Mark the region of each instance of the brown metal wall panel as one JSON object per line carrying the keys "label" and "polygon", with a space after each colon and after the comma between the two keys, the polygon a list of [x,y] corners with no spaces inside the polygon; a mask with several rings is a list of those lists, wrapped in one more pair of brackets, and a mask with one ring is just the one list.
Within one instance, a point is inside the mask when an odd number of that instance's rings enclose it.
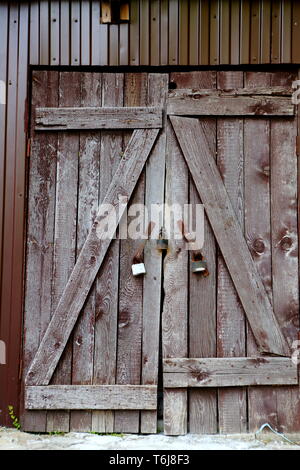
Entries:
{"label": "brown metal wall panel", "polygon": [[60,3],[60,21],[59,19],[60,27],[60,65],[69,65],[70,61],[70,15],[69,0],[62,0]]}
{"label": "brown metal wall panel", "polygon": [[250,5],[249,1],[241,0],[241,5],[240,16],[241,20],[240,25],[240,64],[250,64]]}
{"label": "brown metal wall panel", "polygon": [[0,116],[0,230],[2,251],[0,255],[1,269],[0,277],[1,289],[0,339],[7,342],[9,361],[7,368],[0,366],[1,382],[7,384],[1,392],[0,423],[10,424],[6,413],[9,402],[17,407],[19,341],[20,323],[22,315],[22,258],[25,178],[24,174],[25,152],[24,115],[28,65],[98,66],[105,65],[184,65],[229,65],[300,63],[300,2],[296,0],[263,0],[259,1],[241,0],[152,0],[131,0],[130,23],[110,26],[100,24],[100,2],[96,0],[44,0],[28,2],[7,2],[0,0],[0,79],[7,81],[7,107],[1,105]]}
{"label": "brown metal wall panel", "polygon": [[179,0],[169,0],[169,65],[178,65],[178,47],[179,25]]}
{"label": "brown metal wall panel", "polygon": [[261,5],[261,33],[260,56],[260,62],[264,64],[270,62],[271,47],[271,0],[264,0]]}
{"label": "brown metal wall panel", "polygon": [[235,65],[239,63],[239,50],[240,28],[240,4],[239,0],[231,0],[231,12],[230,35],[230,63]]}
{"label": "brown metal wall panel", "polygon": [[250,61],[253,65],[259,63],[260,55],[260,48],[261,44],[260,40],[261,30],[260,25],[261,27],[260,8],[260,0],[254,0],[251,6],[251,29],[250,34],[251,38],[250,45]]}
{"label": "brown metal wall panel", "polygon": [[30,5],[30,42],[29,46],[30,50],[30,54],[29,61],[30,59],[30,64],[35,65],[39,64],[39,1],[33,1]]}
{"label": "brown metal wall panel", "polygon": [[230,0],[224,0],[220,5],[220,59],[220,63],[230,63]]}
{"label": "brown metal wall panel", "polygon": [[189,2],[180,2],[179,5],[179,65],[184,65],[189,64],[189,42],[188,38],[189,34]]}
{"label": "brown metal wall panel", "polygon": [[293,2],[292,9],[292,62],[295,63],[299,64],[300,62],[300,46],[299,48],[300,40],[300,4],[298,0],[294,0]]}
{"label": "brown metal wall panel", "polygon": [[72,1],[71,4],[71,65],[78,65],[80,62],[80,38],[81,40],[80,31],[81,24],[80,5],[80,1]]}
{"label": "brown metal wall panel", "polygon": [[199,56],[199,48],[200,26],[199,19],[200,21],[199,8],[199,0],[190,0],[189,11],[189,65],[197,65]]}
{"label": "brown metal wall panel", "polygon": [[291,63],[291,56],[292,22],[292,4],[291,0],[282,0],[282,29],[281,52],[281,63]]}
{"label": "brown metal wall panel", "polygon": [[81,54],[81,65],[90,65],[90,2],[87,0],[82,0],[81,3],[81,40],[80,44]]}
{"label": "brown metal wall panel", "polygon": [[216,0],[210,1],[210,65],[219,65],[219,53],[220,37],[219,39],[220,33],[220,2]]}
{"label": "brown metal wall panel", "polygon": [[271,63],[280,63],[281,59],[281,2],[278,0],[273,0],[272,5],[272,32],[271,39],[272,37],[271,48]]}
{"label": "brown metal wall panel", "polygon": [[60,65],[60,37],[59,33],[60,29],[60,8],[59,1],[52,1],[50,7],[50,65]]}
{"label": "brown metal wall panel", "polygon": [[50,2],[46,0],[42,0],[44,1],[40,1],[40,44],[39,65],[49,65],[49,16]]}

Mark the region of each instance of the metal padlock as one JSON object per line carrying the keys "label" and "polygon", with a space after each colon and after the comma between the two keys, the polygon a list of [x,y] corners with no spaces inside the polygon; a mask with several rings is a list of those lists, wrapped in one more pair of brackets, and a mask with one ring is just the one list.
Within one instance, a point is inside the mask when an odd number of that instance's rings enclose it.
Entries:
{"label": "metal padlock", "polygon": [[139,262],[137,263],[133,263],[132,266],[132,272],[133,276],[138,276],[146,274],[146,270],[145,266],[143,262]]}
{"label": "metal padlock", "polygon": [[166,234],[164,228],[161,228],[159,235],[159,239],[157,241],[157,248],[160,250],[167,250],[168,248],[168,239],[166,238]]}
{"label": "metal padlock", "polygon": [[205,273],[203,272],[207,271],[207,265],[206,261],[202,261],[204,260],[200,261],[192,261],[191,266],[192,272],[195,273]]}
{"label": "metal padlock", "polygon": [[203,258],[202,254],[199,252],[195,253],[193,253],[192,258],[191,265],[191,269],[193,273],[201,274],[206,277],[209,273],[207,267],[207,263]]}

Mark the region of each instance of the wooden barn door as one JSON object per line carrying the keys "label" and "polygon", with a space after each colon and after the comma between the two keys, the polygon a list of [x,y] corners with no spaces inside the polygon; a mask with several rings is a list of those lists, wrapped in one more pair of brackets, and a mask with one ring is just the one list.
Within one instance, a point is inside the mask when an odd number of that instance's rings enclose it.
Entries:
{"label": "wooden barn door", "polygon": [[[30,431],[77,431],[153,433],[157,430],[158,381],[160,341],[162,345],[165,433],[173,435],[187,433],[228,433],[253,431],[266,422],[282,432],[300,431],[300,407],[297,367],[291,360],[292,345],[299,333],[297,200],[296,111],[291,99],[294,72],[226,72],[206,71],[165,74],[147,73],[114,73],[33,71],[26,270],[24,338],[24,399],[23,429]],[[118,236],[111,242],[103,236],[99,205],[104,202],[117,208],[121,216],[125,197],[133,204],[205,204],[205,239],[202,253],[207,263],[209,275],[204,277],[191,271],[192,253],[184,249],[184,241],[170,238],[167,252],[158,250],[155,242],[148,242],[144,250],[145,276],[133,277],[131,267],[139,242],[120,235],[116,219],[112,225]]]}
{"label": "wooden barn door", "polygon": [[[25,408],[22,427],[28,431],[77,431],[151,433],[157,431],[157,392],[162,260],[159,250],[145,251],[144,260],[147,267],[147,277],[132,277],[131,268],[136,248],[135,240],[116,239],[111,242],[104,237],[101,227],[102,214],[98,212],[99,203],[112,204],[121,216],[127,197],[131,203],[141,204],[162,203],[164,192],[164,141],[162,114],[167,88],[168,75],[154,74],[93,73],[41,71],[32,73],[32,137],[29,168],[29,187],[24,337]],[[119,222],[114,221],[111,237]]]}
{"label": "wooden barn door", "polygon": [[298,278],[297,195],[297,161],[296,150],[297,120],[291,99],[292,83],[296,78],[294,73],[214,72],[172,73],[167,107],[168,121],[166,187],[166,201],[170,203],[203,203],[206,211],[204,247],[202,253],[208,265],[209,276],[205,277],[191,272],[191,253],[181,248],[181,241],[172,242],[165,260],[164,279],[165,294],[162,325],[163,344],[164,414],[165,433],[173,435],[187,433],[231,433],[257,430],[265,422],[282,432],[300,431],[300,405],[297,370],[291,359],[291,347],[299,332]]}

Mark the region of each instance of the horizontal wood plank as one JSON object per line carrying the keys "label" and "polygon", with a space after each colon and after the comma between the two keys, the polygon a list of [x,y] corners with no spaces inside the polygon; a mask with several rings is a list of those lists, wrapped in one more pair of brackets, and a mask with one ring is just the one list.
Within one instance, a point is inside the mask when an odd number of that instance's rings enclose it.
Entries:
{"label": "horizontal wood plank", "polygon": [[157,107],[110,107],[106,108],[92,107],[65,107],[63,108],[36,108],[35,127],[36,130],[45,131],[99,129],[139,129],[162,128],[162,109]]}
{"label": "horizontal wood plank", "polygon": [[194,358],[164,359],[164,387],[169,388],[194,387],[225,387],[244,386],[267,385],[292,385],[298,383],[297,372],[297,367],[290,358],[272,357],[254,357],[250,358]]}
{"label": "horizontal wood plank", "polygon": [[237,219],[214,158],[208,145],[208,141],[201,123],[197,119],[172,116],[171,120],[172,124],[203,204],[222,254],[242,304],[255,338],[260,350],[265,353],[269,353],[281,356],[289,356],[290,352],[288,345],[280,329],[268,297],[251,255],[239,223]]}
{"label": "horizontal wood plank", "polygon": [[216,93],[208,95],[201,90],[197,91],[193,90],[187,91],[179,91],[170,95],[168,99],[167,112],[169,115],[173,115],[232,116],[279,116],[286,117],[293,116],[295,112],[295,108],[290,97],[261,95],[229,95],[225,93]]}
{"label": "horizontal wood plank", "polygon": [[157,406],[157,386],[112,385],[51,385],[47,386],[28,386],[25,390],[25,409],[66,410],[137,410],[141,409],[146,410],[156,410]]}
{"label": "horizontal wood plank", "polygon": [[[26,385],[48,385],[65,347],[96,276],[101,266],[109,246],[117,228],[118,223],[126,208],[124,201],[129,200],[160,130],[137,130],[133,133],[106,195],[82,249],[57,307],[40,345],[36,355],[31,365],[26,378]],[[103,207],[107,207],[111,206],[109,228],[106,232],[107,224],[102,223],[103,215]],[[118,215],[118,221],[114,216],[112,206]]]}
{"label": "horizontal wood plank", "polygon": [[169,90],[169,99],[179,98],[192,97],[196,95],[207,96],[253,96],[257,95],[259,96],[263,95],[270,96],[280,96],[291,97],[293,90],[290,86],[271,86],[269,87],[259,87],[229,88],[229,87],[225,89],[221,88],[216,89],[208,88],[181,88],[173,89]]}

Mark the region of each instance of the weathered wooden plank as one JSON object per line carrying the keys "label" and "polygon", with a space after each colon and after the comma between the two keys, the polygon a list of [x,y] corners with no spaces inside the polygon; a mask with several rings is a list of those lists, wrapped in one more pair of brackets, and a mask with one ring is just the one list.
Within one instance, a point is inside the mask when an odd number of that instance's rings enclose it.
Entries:
{"label": "weathered wooden plank", "polygon": [[[51,314],[53,315],[74,266],[76,258],[76,234],[78,177],[79,151],[79,133],[58,134],[57,158],[55,219],[54,226],[54,243],[52,289],[52,309]],[[61,72],[59,76],[59,106],[80,105],[81,95],[81,79],[76,72]],[[62,384],[71,384],[72,347],[70,341],[64,351],[63,356],[54,373],[52,383],[61,385]],[[57,431],[69,432],[70,415],[68,411],[60,411],[47,414],[47,428],[48,432]]]}
{"label": "weathered wooden plank", "polygon": [[[142,332],[143,310],[143,276],[139,277],[132,276],[131,266],[137,248],[136,243],[138,243],[130,237],[121,240],[120,255],[119,280],[119,294],[118,333],[116,383],[121,384],[141,384],[142,354]],[[147,73],[125,73],[124,106],[147,106],[148,85]],[[114,432],[127,432],[138,433],[140,429],[140,413],[133,411],[119,411],[115,413]],[[131,205],[138,204],[144,205],[145,191],[145,177],[144,172],[141,175],[136,187],[131,201]],[[125,222],[127,230],[132,218],[128,216],[128,220]],[[124,143],[126,144],[130,134],[126,133],[124,136]],[[139,217],[143,217],[142,209]]]}
{"label": "weathered wooden plank", "polygon": [[[164,293],[165,293],[162,317],[162,343],[163,357],[186,357],[188,353],[188,252],[181,247],[181,240],[176,240],[173,233],[171,238],[170,228],[166,226],[170,238],[168,251],[164,263]],[[167,129],[166,183],[166,203],[169,207],[176,202],[182,209],[188,198],[188,170],[176,140],[172,126],[168,122]],[[169,390],[164,392],[164,430],[166,435],[178,435],[187,433],[187,417],[188,409],[187,390]],[[164,220],[168,221],[166,213]],[[176,220],[173,225],[176,226]]]}
{"label": "weathered wooden plank", "polygon": [[[77,231],[76,256],[78,257],[97,212],[98,204],[100,165],[100,137],[98,131],[89,133],[80,133],[79,154],[78,197],[77,212]],[[91,384],[93,379],[93,368],[95,309],[95,291],[93,287],[90,293],[74,330],[73,341],[72,376],[72,384],[78,385],[83,384]],[[101,102],[101,74],[89,72],[81,72],[81,105],[98,106]],[[70,431],[86,432],[91,430],[91,411],[73,411],[70,416]]]}
{"label": "weathered wooden plank", "polygon": [[[24,377],[25,377],[43,336],[50,321],[51,315],[51,299],[52,267],[54,232],[56,170],[57,133],[35,135],[33,132],[33,137],[29,170],[30,185],[28,199],[27,240],[26,257],[27,255],[25,290],[24,321]],[[49,72],[35,71],[33,75],[32,100],[33,113],[36,106],[45,105],[58,105],[58,87],[59,81],[57,72]],[[22,420],[22,429],[33,432],[46,432],[47,413],[40,411],[29,412],[25,410]]]}
{"label": "weathered wooden plank", "polygon": [[290,98],[279,96],[225,96],[221,95],[211,96],[201,95],[196,93],[184,97],[172,96],[168,99],[167,112],[170,115],[198,115],[206,116],[210,115],[223,116],[294,116],[294,107]]}
{"label": "weathered wooden plank", "polygon": [[260,357],[246,358],[194,358],[186,359],[184,358],[164,359],[164,387],[169,388],[196,387],[237,387],[242,386],[298,384],[297,367],[289,358],[274,357],[264,358]]}
{"label": "weathered wooden plank", "polygon": [[[101,227],[102,210],[100,205],[100,210],[84,245],[51,321],[28,373],[27,380],[27,385],[47,385],[50,380],[64,349],[95,278],[117,228],[118,220],[111,218],[108,231],[105,231],[105,227]],[[124,199],[122,205],[122,198],[130,198],[141,172],[158,134],[159,130],[140,130],[134,132],[113,179],[103,203],[111,205],[118,213],[119,220],[125,210]]]}
{"label": "weathered wooden plank", "polygon": [[[243,119],[218,119],[217,128],[217,163],[227,192],[240,225],[243,230],[244,214],[244,184],[243,141]],[[222,257],[218,255],[217,306],[217,357],[240,357],[245,356],[245,316],[234,286]],[[218,389],[218,403],[219,433],[227,433],[246,432],[247,416],[246,390],[241,388],[233,389]],[[243,86],[243,72],[218,72],[218,88],[224,90]]]}
{"label": "weathered wooden plank", "polygon": [[[162,263],[162,252],[158,250],[151,242],[146,245],[144,252],[144,261],[147,268],[147,274],[144,279],[143,292],[143,330],[142,353],[142,384],[157,384],[158,380],[159,347],[160,331],[161,293]],[[160,135],[152,152],[151,157],[146,164],[146,179],[145,204],[150,212],[152,204],[162,204],[164,200],[165,173],[166,133],[164,129]],[[148,104],[164,106],[168,88],[168,74],[148,74]],[[152,412],[146,411],[141,413],[141,433],[157,433],[157,412]],[[156,227],[158,232],[160,227]]]}
{"label": "weathered wooden plank", "polygon": [[101,107],[65,107],[63,108],[37,108],[36,112],[35,127],[36,130],[73,130],[96,129],[139,129],[162,128],[162,110],[157,107]]}
{"label": "weathered wooden plank", "polygon": [[[189,273],[189,354],[193,357],[216,357],[216,243],[206,215],[205,214],[204,229],[204,237],[205,241],[202,252],[204,257],[209,263],[209,277],[204,277]],[[194,389],[188,391],[189,433],[207,433],[211,434],[217,432],[217,391],[212,389]],[[214,94],[216,87],[216,71],[198,71],[196,72],[184,72],[172,73],[171,82],[176,82],[178,91],[187,87],[194,89],[206,89]],[[212,153],[216,155],[216,121],[206,117],[203,121],[208,142]],[[189,198],[185,201],[195,205],[202,204],[191,175],[189,173]],[[195,227],[196,217],[194,205],[193,210],[193,227]]]}
{"label": "weathered wooden plank", "polygon": [[[270,120],[266,119],[257,120],[244,119],[244,168],[245,176],[244,180],[245,214],[245,236],[251,254],[267,293],[272,303],[272,286],[270,238],[270,137]],[[273,387],[252,387],[248,389],[248,423],[249,431],[254,431],[267,421],[274,429],[277,425],[277,413],[276,392]],[[244,78],[245,87],[270,86],[270,74],[254,72],[246,72]],[[247,355],[256,357],[259,353],[258,348],[249,325],[247,323]]]}
{"label": "weathered wooden plank", "polygon": [[[276,119],[271,121],[270,161],[271,159],[270,176],[271,200],[271,240],[272,262],[273,306],[277,320],[289,344],[299,339],[299,278],[297,210],[297,159],[295,142],[297,134],[297,120],[289,121]],[[276,391],[278,428],[279,432],[295,432],[300,430],[300,414],[299,387],[284,387]],[[295,73],[288,72],[278,72],[271,75],[271,84],[289,84],[298,77]]]}
{"label": "weathered wooden plank", "polygon": [[49,386],[28,386],[25,390],[25,405],[26,409],[63,410],[137,410],[144,409],[155,410],[157,405],[157,386],[107,385],[51,385]]}
{"label": "weathered wooden plank", "polygon": [[[177,88],[169,91],[169,100],[190,98],[199,99],[203,96],[222,97],[245,97],[243,96],[253,97],[257,96],[262,98],[265,96],[284,97],[291,96],[293,92],[292,86],[269,86],[271,87],[263,86],[255,86],[251,87],[247,83],[243,88],[240,81],[230,82],[227,84],[224,83],[220,84],[218,88],[210,88],[198,86],[190,87],[193,82],[192,78],[188,78],[190,74],[188,74],[185,85],[189,86],[180,86],[181,80],[177,83]],[[177,77],[183,74],[181,73],[172,75]],[[258,75],[267,75],[264,73],[258,73]]]}
{"label": "weathered wooden plank", "polygon": [[[113,240],[96,280],[96,307],[95,330],[94,361],[94,371],[93,384],[114,384],[116,377],[117,333],[118,311],[119,273],[119,240]],[[122,131],[101,131],[100,177],[99,202],[103,201],[118,165],[123,148],[123,140]],[[123,106],[124,84],[124,74],[104,73],[102,81],[102,106]],[[92,416],[92,429],[96,432],[114,432],[114,413],[110,411],[93,411]]]}
{"label": "weathered wooden plank", "polygon": [[196,119],[175,117],[171,117],[172,123],[200,196],[204,205],[216,238],[250,324],[254,335],[261,351],[285,356],[289,354],[289,348],[279,327],[263,285],[257,271],[231,204],[220,175],[210,151],[201,123]]}

